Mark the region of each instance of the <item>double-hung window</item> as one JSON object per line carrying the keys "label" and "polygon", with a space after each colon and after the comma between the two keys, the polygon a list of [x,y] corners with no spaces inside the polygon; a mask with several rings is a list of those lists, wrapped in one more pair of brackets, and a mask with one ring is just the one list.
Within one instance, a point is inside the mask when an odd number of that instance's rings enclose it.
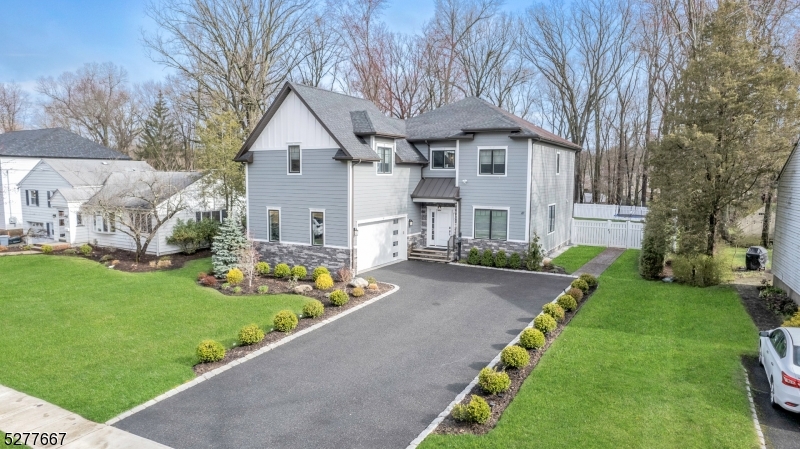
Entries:
{"label": "double-hung window", "polygon": [[548,206],[548,234],[552,233],[555,231],[556,219],[556,204],[552,204]]}
{"label": "double-hung window", "polygon": [[271,242],[280,242],[280,211],[276,209],[268,209],[268,240]]}
{"label": "double-hung window", "polygon": [[288,149],[288,173],[299,174],[301,173],[301,151],[299,145],[290,145]]}
{"label": "double-hung window", "polygon": [[152,218],[150,214],[141,212],[133,213],[130,214],[133,225],[133,229],[137,231],[141,234],[151,234],[153,230]]}
{"label": "double-hung window", "polygon": [[455,169],[455,149],[431,149],[431,169]]}
{"label": "double-hung window", "polygon": [[37,190],[26,190],[26,205],[31,206],[39,206],[39,191]]}
{"label": "double-hung window", "polygon": [[479,175],[506,175],[506,149],[479,149]]}
{"label": "double-hung window", "polygon": [[50,208],[52,207],[51,202],[51,200],[55,192],[56,191],[47,191],[47,207]]}
{"label": "double-hung window", "polygon": [[324,246],[324,212],[318,211],[311,211],[311,242],[313,246]]}
{"label": "double-hung window", "polygon": [[474,239],[507,240],[508,220],[508,210],[476,209],[474,219]]}
{"label": "double-hung window", "polygon": [[114,213],[107,214],[99,214],[95,216],[95,228],[96,232],[105,233],[111,233],[116,232],[116,222]]}
{"label": "double-hung window", "polygon": [[379,158],[378,167],[378,174],[391,174],[393,166],[393,151],[392,147],[384,146],[379,146],[377,150]]}

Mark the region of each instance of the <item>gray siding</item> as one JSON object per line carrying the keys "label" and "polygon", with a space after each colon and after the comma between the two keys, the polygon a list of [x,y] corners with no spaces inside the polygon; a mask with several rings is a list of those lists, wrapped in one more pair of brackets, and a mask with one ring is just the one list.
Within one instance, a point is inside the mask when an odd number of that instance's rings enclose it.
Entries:
{"label": "gray siding", "polygon": [[[540,238],[540,243],[543,249],[548,252],[569,243],[571,232],[571,221],[573,205],[574,175],[575,152],[540,143],[534,143],[532,149],[532,158],[531,233],[535,232]],[[556,218],[555,229],[554,233],[548,233],[548,208],[549,204],[556,204]],[[560,173],[557,174],[556,161],[560,152]]]}
{"label": "gray siding", "polygon": [[[461,231],[464,237],[473,237],[473,207],[478,206],[502,208],[509,208],[509,231],[508,240],[526,241],[526,235],[527,169],[528,154],[527,141],[511,140],[506,133],[488,133],[486,134],[476,134],[474,140],[461,140],[458,155],[458,172],[461,200]],[[506,176],[478,176],[478,147],[492,147],[507,147],[506,158]]]}
{"label": "gray siding", "polygon": [[795,150],[786,165],[779,181],[777,197],[772,269],[776,286],[789,292],[791,296],[796,302],[800,302],[800,154]]}
{"label": "gray siding", "polygon": [[302,151],[302,175],[287,175],[287,151],[253,151],[253,162],[248,168],[249,231],[255,239],[267,240],[267,206],[281,207],[281,242],[310,244],[310,208],[325,210],[325,246],[348,247],[348,187],[347,164],[332,159],[337,149],[303,149]]}
{"label": "gray siding", "polygon": [[[425,157],[429,159],[429,164],[424,167],[422,176],[426,178],[447,177],[452,178],[456,177],[456,169],[431,169],[430,165],[432,162],[432,158],[430,153],[430,149],[456,148],[456,142],[432,143],[429,145],[423,144],[416,144],[417,148]],[[459,156],[457,151],[456,156],[456,163],[457,165]]]}

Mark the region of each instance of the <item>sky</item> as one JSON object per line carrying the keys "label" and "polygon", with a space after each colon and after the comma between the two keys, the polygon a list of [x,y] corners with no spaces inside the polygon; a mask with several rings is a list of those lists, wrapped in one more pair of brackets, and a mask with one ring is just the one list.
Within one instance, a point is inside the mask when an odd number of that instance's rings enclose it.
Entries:
{"label": "sky", "polygon": [[[66,71],[73,71],[88,62],[112,62],[125,68],[132,83],[162,79],[168,72],[149,58],[141,42],[142,30],[153,31],[156,27],[143,11],[148,0],[1,0],[3,5],[0,17],[0,82],[16,82],[32,94],[38,78],[45,76],[57,76]],[[391,0],[383,17],[391,31],[415,33],[434,13],[434,0]],[[508,0],[502,9],[509,11],[522,11],[531,0]]]}

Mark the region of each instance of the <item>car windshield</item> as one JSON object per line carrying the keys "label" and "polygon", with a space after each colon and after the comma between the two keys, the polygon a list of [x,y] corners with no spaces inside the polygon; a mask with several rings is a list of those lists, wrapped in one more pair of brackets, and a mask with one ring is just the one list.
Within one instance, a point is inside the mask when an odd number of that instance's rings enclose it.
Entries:
{"label": "car windshield", "polygon": [[794,355],[793,359],[794,363],[796,366],[800,366],[800,346],[794,346]]}

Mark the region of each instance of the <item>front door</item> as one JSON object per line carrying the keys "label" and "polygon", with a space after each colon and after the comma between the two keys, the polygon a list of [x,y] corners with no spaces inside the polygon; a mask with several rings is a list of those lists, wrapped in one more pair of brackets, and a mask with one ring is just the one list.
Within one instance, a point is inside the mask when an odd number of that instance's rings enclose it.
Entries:
{"label": "front door", "polygon": [[447,247],[448,241],[452,234],[454,213],[454,208],[450,207],[429,207],[429,223],[428,230],[429,246],[443,247]]}

